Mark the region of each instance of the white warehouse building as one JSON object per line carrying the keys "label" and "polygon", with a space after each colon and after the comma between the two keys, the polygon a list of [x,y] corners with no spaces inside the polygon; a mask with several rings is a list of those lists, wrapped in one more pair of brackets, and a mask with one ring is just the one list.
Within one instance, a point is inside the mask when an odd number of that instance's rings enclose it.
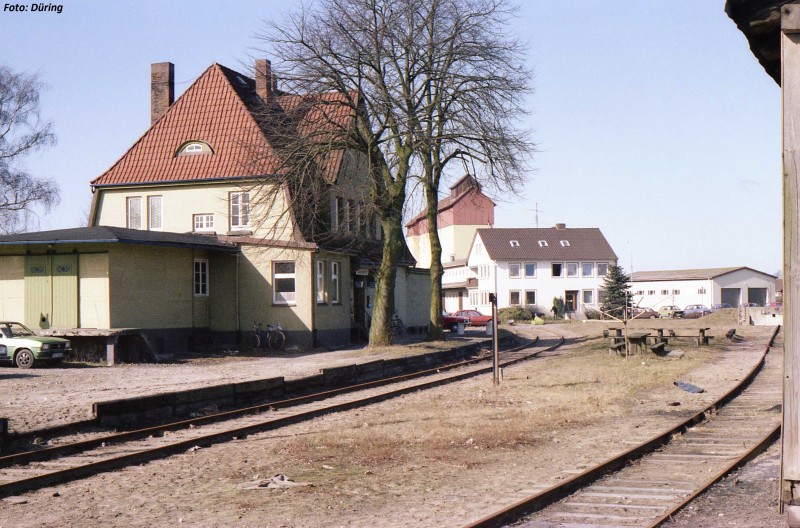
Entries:
{"label": "white warehouse building", "polygon": [[775,282],[778,277],[747,267],[730,267],[724,268],[696,269],[634,272],[631,277],[631,288],[634,303],[640,306],[656,309],[666,305],[676,305],[681,308],[693,304],[701,304],[711,307],[716,304],[726,303],[735,308],[748,302],[763,306],[775,301]]}

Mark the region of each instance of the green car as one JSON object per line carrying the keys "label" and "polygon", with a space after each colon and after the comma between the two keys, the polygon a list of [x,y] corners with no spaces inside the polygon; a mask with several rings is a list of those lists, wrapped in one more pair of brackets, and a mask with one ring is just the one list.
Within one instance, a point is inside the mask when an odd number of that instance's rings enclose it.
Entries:
{"label": "green car", "polygon": [[22,324],[15,322],[0,322],[0,360],[12,361],[19,368],[30,368],[37,362],[47,362],[51,364],[58,364],[62,362],[65,356],[71,352],[70,342],[63,338],[39,336]]}

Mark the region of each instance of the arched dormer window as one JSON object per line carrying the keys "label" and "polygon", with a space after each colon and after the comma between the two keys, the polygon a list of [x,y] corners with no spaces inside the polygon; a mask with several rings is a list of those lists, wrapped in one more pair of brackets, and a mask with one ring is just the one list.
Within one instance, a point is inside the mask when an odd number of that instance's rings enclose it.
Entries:
{"label": "arched dormer window", "polygon": [[196,155],[209,154],[214,154],[213,150],[207,142],[194,140],[192,141],[188,141],[181,145],[176,153],[176,156]]}

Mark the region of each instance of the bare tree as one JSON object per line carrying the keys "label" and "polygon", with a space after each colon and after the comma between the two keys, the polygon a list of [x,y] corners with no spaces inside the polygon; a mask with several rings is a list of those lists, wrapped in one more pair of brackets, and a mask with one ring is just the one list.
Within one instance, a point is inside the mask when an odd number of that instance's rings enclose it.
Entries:
{"label": "bare tree", "polygon": [[15,73],[6,67],[0,65],[0,232],[13,232],[25,227],[36,205],[46,210],[58,203],[59,197],[58,188],[52,181],[31,176],[19,167],[19,160],[37,149],[53,144],[55,140],[51,124],[40,120],[39,113],[39,95],[42,85],[35,76]]}
{"label": "bare tree", "polygon": [[496,188],[514,192],[525,175],[525,161],[533,150],[528,131],[518,126],[520,118],[526,114],[522,98],[530,92],[531,73],[524,67],[525,46],[507,34],[508,20],[515,10],[504,0],[435,0],[418,4],[418,14],[424,22],[420,54],[423,67],[419,85],[423,101],[417,112],[415,139],[416,156],[421,165],[421,181],[425,196],[431,259],[431,275],[432,285],[429,332],[431,338],[442,338],[442,249],[438,233],[438,194],[441,180],[449,165],[462,166],[480,181]]}

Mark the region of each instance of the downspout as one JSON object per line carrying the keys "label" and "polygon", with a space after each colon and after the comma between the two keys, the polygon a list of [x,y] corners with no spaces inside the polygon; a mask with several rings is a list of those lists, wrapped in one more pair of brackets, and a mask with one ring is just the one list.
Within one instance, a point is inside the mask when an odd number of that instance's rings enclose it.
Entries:
{"label": "downspout", "polygon": [[[311,291],[311,326],[312,348],[316,348],[317,344],[317,326],[316,315],[317,293],[316,291],[317,287],[317,272],[315,255],[318,250],[316,250],[310,253],[311,275],[311,281],[312,286]],[[341,285],[341,277],[338,279]],[[341,269],[339,273],[341,275]]]}
{"label": "downspout", "polygon": [[241,252],[240,250],[236,253],[235,276],[235,299],[236,337],[237,343],[241,342],[240,306],[239,276],[240,260]]}

